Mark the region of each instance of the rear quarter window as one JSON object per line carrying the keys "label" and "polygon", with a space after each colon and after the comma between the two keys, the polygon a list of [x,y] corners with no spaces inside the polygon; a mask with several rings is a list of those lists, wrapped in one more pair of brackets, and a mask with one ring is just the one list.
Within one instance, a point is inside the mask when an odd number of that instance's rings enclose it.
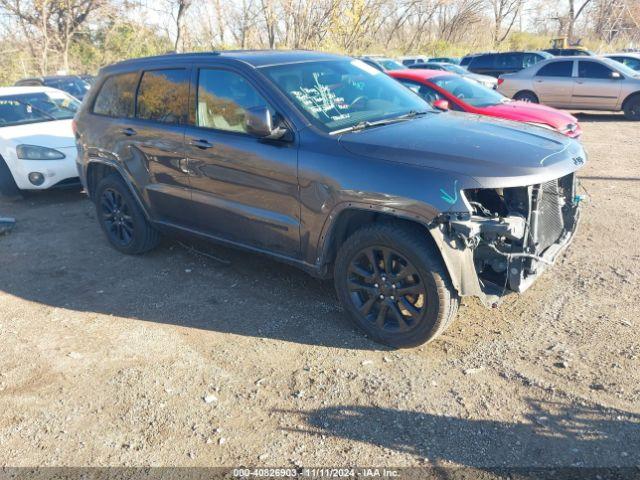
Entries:
{"label": "rear quarter window", "polygon": [[117,117],[130,118],[134,116],[134,102],[138,76],[136,72],[113,75],[105,80],[94,102],[93,113],[113,117]]}

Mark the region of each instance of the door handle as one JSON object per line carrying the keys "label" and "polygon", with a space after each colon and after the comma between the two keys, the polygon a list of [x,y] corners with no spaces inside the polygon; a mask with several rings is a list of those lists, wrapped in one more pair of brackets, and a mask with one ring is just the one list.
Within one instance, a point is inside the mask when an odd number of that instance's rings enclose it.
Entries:
{"label": "door handle", "polygon": [[122,130],[121,128],[121,133],[127,136],[132,136],[136,135],[137,132],[134,129],[130,128],[123,128]]}
{"label": "door handle", "polygon": [[212,148],[214,145],[208,141],[204,139],[191,139],[189,143],[189,145],[197,147],[197,148],[205,150],[206,149]]}

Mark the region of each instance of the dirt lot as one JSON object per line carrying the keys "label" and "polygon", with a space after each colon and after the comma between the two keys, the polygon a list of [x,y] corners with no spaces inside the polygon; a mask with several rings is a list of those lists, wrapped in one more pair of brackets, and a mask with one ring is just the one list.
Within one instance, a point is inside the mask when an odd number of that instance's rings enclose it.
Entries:
{"label": "dirt lot", "polygon": [[640,466],[640,271],[640,124],[627,122],[617,115],[582,115],[590,161],[580,174],[591,199],[584,207],[581,229],[569,252],[524,295],[509,297],[498,310],[486,310],[475,300],[465,300],[456,323],[442,338],[423,348],[395,351],[382,348],[351,327],[336,301],[331,283],[314,280],[301,272],[259,256],[208,245],[207,252],[229,261],[229,265],[201,256],[169,239],[149,256],[126,257],[109,248],[96,222],[92,204],[79,192],[50,192],[14,202],[0,202],[0,214],[17,217],[17,229],[0,239],[0,462],[4,466],[62,465],[303,466],[446,466],[474,466],[490,472],[499,466]]}

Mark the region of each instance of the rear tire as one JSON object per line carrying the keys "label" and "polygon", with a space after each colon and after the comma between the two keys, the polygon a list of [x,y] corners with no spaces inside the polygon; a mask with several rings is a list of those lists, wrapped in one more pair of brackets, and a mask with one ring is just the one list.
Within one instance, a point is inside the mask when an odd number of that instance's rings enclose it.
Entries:
{"label": "rear tire", "polygon": [[10,170],[6,163],[2,157],[0,157],[0,196],[5,198],[14,199],[21,198],[21,191],[18,187]]}
{"label": "rear tire", "polygon": [[103,178],[98,184],[94,199],[98,221],[110,244],[119,251],[126,254],[141,254],[151,250],[158,245],[160,238],[159,232],[151,225],[128,186],[118,174],[112,174]]}
{"label": "rear tire", "polygon": [[635,95],[626,101],[624,105],[624,114],[626,119],[636,121],[640,120],[640,95]]}
{"label": "rear tire", "polygon": [[514,100],[532,103],[539,103],[539,100],[536,94],[530,91],[522,91],[517,93],[516,93],[513,98]]}
{"label": "rear tire", "polygon": [[459,299],[438,252],[422,230],[404,225],[403,224],[376,224],[362,228],[349,237],[340,248],[335,264],[334,281],[338,297],[354,322],[377,342],[397,348],[413,347],[431,341],[443,332],[456,316]]}

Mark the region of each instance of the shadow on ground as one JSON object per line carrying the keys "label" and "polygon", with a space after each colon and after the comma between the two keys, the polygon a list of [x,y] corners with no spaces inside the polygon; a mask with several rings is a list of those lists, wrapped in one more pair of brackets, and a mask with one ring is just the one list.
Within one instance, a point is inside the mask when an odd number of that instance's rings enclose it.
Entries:
{"label": "shadow on ground", "polygon": [[[98,226],[92,204],[78,192],[53,191],[27,195],[25,199],[14,201],[0,201],[0,215],[9,215],[18,219],[13,233],[0,238],[0,290],[25,300],[60,308],[239,335],[270,338],[297,343],[350,349],[379,350],[386,348],[371,341],[352,325],[339,306],[330,281],[320,281],[297,269],[262,256],[206,243],[182,239],[199,252],[187,249],[169,238],[157,250],[142,256],[125,256],[110,247]],[[219,262],[198,252],[224,260]]]}
{"label": "shadow on ground", "polygon": [[301,417],[310,428],[297,431],[319,435],[339,437],[353,441],[364,442],[421,458],[428,458],[430,463],[437,466],[446,466],[450,462],[463,466],[498,472],[505,468],[593,467],[604,468],[637,466],[640,462],[640,415],[617,410],[556,402],[543,402],[527,399],[529,409],[522,424],[495,420],[481,420],[426,414],[421,412],[362,406],[338,406],[303,412],[283,412]]}

